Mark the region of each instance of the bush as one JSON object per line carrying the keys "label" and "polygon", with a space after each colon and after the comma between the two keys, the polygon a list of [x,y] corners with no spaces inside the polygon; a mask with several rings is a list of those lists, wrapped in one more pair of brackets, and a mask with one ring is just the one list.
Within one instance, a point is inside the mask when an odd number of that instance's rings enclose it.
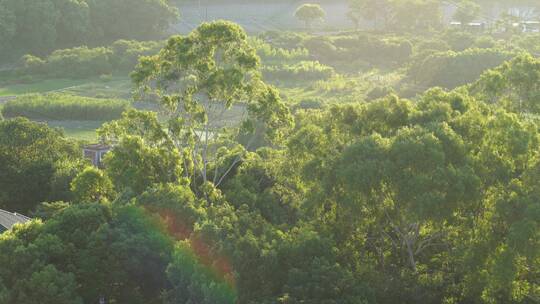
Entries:
{"label": "bush", "polygon": [[130,107],[129,103],[123,100],[107,99],[99,99],[55,93],[43,95],[37,94],[24,95],[6,103],[2,109],[3,116],[7,118],[20,117],[25,117],[30,119],[45,120],[86,120],[105,121],[120,118],[122,113]]}
{"label": "bush", "polygon": [[114,43],[109,47],[96,47],[98,48],[78,47],[69,49],[57,50],[47,57],[43,59],[30,55],[23,56],[19,69],[19,74],[45,75],[50,77],[65,78],[81,78],[94,77],[104,75],[111,75],[115,72],[127,72],[133,70],[137,63],[140,56],[146,56],[158,53],[164,43],[152,41],[144,42],[120,40]]}
{"label": "bush", "polygon": [[303,61],[293,65],[263,67],[263,74],[265,79],[271,81],[312,81],[325,80],[331,78],[335,73],[334,68],[320,64],[318,61]]}
{"label": "bush", "polygon": [[478,79],[483,72],[499,65],[512,57],[512,53],[498,49],[469,49],[462,52],[455,52],[451,51],[445,52],[438,52],[417,61],[412,64],[408,71],[407,75],[415,84],[424,88],[439,86],[450,89],[454,88],[458,86],[470,83]]}
{"label": "bush", "polygon": [[296,62],[309,59],[309,53],[307,49],[298,47],[291,49],[287,49],[276,47],[274,47],[260,39],[254,38],[250,40],[250,45],[255,48],[258,55],[261,59],[264,64],[275,64],[282,63],[280,64]]}
{"label": "bush", "polygon": [[472,48],[476,40],[475,36],[470,33],[457,30],[450,30],[443,34],[442,39],[448,43],[453,51],[460,52],[465,50],[469,48]]}
{"label": "bush", "polygon": [[158,53],[164,45],[164,43],[160,41],[144,41],[120,40],[113,43],[110,47],[111,51],[112,49],[111,63],[115,71],[132,71],[138,62],[139,57],[153,55]]}
{"label": "bush", "polygon": [[313,56],[318,60],[324,63],[347,62],[362,60],[377,66],[391,66],[400,65],[408,61],[412,55],[413,51],[413,46],[411,42],[405,39],[392,37],[388,38],[365,34],[350,36],[342,36],[332,39],[325,37],[315,37],[305,41],[304,45]]}

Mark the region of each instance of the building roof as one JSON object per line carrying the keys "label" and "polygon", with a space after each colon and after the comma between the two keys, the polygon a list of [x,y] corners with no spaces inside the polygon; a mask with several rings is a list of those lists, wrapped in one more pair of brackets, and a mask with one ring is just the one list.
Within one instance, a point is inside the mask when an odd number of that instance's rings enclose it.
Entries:
{"label": "building roof", "polygon": [[31,220],[31,219],[23,215],[17,213],[13,213],[3,210],[0,209],[0,232],[11,229],[15,224],[20,223],[25,223]]}
{"label": "building roof", "polygon": [[112,147],[111,146],[104,144],[90,144],[92,145],[88,145],[84,146],[84,149],[89,150],[108,150]]}

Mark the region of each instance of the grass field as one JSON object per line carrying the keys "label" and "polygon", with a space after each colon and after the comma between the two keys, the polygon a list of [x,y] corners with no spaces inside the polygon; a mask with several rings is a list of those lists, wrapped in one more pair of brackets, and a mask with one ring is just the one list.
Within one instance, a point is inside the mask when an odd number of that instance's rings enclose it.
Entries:
{"label": "grass field", "polygon": [[[128,77],[114,77],[106,82],[98,78],[82,79],[48,79],[26,84],[10,84],[6,82],[0,84],[0,97],[5,96],[14,96],[32,93],[61,92],[84,96],[110,98],[123,98],[130,99],[132,87]],[[49,126],[63,129],[67,137],[75,139],[93,142],[97,140],[96,131],[105,122],[101,121],[45,121]],[[0,102],[0,111],[2,105]]]}
{"label": "grass field", "polygon": [[98,78],[82,79],[50,79],[33,82],[32,83],[4,84],[0,83],[0,96],[12,96],[33,93],[58,92],[66,92],[78,95],[93,97],[97,96],[111,98],[129,98],[131,93],[132,87],[129,79],[126,75],[125,77],[114,77],[106,82]]}
{"label": "grass field", "polygon": [[97,140],[96,129],[100,128],[105,122],[99,121],[45,121],[49,126],[63,129],[67,137],[79,140],[83,140],[91,142],[95,142]]}

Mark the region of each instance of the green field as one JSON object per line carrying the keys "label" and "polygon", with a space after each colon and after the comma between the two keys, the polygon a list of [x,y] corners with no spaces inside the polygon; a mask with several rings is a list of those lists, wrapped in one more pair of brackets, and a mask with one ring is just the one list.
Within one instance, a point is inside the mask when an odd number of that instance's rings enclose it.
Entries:
{"label": "green field", "polygon": [[[48,79],[25,84],[21,83],[14,83],[15,81],[0,83],[0,97],[5,96],[14,96],[32,93],[61,92],[77,95],[93,97],[112,98],[124,98],[129,99],[131,95],[131,83],[128,77],[114,77],[106,82],[98,78],[82,79]],[[97,140],[95,131],[105,122],[99,121],[45,121],[49,126],[54,127],[62,128],[69,138],[83,140],[92,142]],[[2,105],[0,103],[0,111]]]}
{"label": "green field", "polygon": [[97,141],[96,129],[100,128],[105,122],[99,121],[48,121],[46,122],[50,127],[54,127],[63,129],[67,137],[75,139],[93,142]]}
{"label": "green field", "polygon": [[131,83],[128,77],[124,76],[120,77],[113,77],[112,79],[105,81],[98,78],[82,79],[49,79],[37,81],[30,83],[18,83],[15,81],[0,83],[0,96],[11,96],[32,93],[61,92],[73,93],[73,94],[93,97],[98,96],[102,97],[127,98],[130,96],[131,88]]}

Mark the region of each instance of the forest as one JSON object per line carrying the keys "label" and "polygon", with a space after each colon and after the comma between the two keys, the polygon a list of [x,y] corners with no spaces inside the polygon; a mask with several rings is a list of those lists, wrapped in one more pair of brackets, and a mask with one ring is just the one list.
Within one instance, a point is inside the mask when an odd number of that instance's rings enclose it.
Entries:
{"label": "forest", "polygon": [[333,1],[153,0],[0,0],[0,304],[540,304],[540,2],[523,0],[340,0]]}

